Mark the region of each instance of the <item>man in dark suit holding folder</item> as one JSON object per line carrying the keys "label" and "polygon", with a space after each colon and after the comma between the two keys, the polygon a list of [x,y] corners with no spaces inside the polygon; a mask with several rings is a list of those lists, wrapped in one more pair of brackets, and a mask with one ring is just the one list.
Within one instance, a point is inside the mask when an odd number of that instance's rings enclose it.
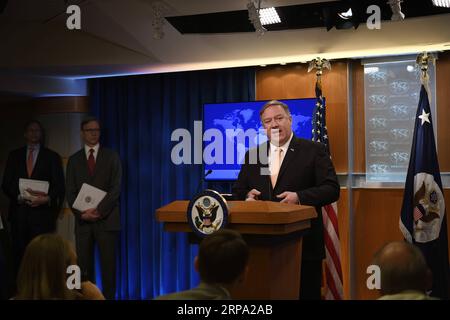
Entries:
{"label": "man in dark suit holding folder", "polygon": [[267,134],[269,141],[247,152],[238,179],[233,187],[233,193],[236,199],[249,201],[262,200],[286,203],[307,205],[316,207],[318,218],[311,221],[311,228],[304,238],[301,275],[300,299],[321,299],[321,262],[325,255],[322,215],[320,207],[333,202],[339,198],[340,188],[333,165],[323,145],[315,142],[295,137],[292,131],[292,118],[288,106],[280,101],[273,100],[265,104],[260,112],[260,117]]}
{"label": "man in dark suit holding folder", "polygon": [[[118,231],[120,230],[120,212],[119,201],[122,172],[120,158],[115,151],[101,147],[99,143],[100,133],[100,125],[96,118],[90,117],[81,122],[81,135],[85,144],[83,148],[69,158],[66,174],[67,201],[76,217],[75,231],[78,260],[83,276],[95,283],[94,272],[94,247],[96,243],[99,250],[103,291],[106,299],[115,299],[116,256]],[[80,212],[72,207],[84,182],[107,193],[97,207]]]}
{"label": "man in dark suit holding folder", "polygon": [[[12,151],[9,155],[5,168],[2,185],[3,192],[9,197],[9,210],[8,219],[11,225],[12,248],[14,259],[14,274],[16,274],[26,247],[31,240],[40,234],[54,232],[56,228],[56,221],[64,200],[64,176],[61,158],[57,153],[43,146],[44,134],[44,129],[39,121],[34,120],[26,123],[24,134],[26,146]],[[29,189],[27,198],[19,191],[19,182],[20,178],[27,179],[45,181],[49,183],[48,194]]]}

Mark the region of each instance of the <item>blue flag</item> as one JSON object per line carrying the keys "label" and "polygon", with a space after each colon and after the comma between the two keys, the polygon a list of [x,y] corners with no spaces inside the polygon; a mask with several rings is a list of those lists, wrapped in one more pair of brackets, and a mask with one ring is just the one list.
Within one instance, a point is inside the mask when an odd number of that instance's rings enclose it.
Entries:
{"label": "blue flag", "polygon": [[407,241],[419,247],[425,256],[428,266],[433,274],[433,283],[431,296],[448,299],[449,266],[446,217],[445,204],[433,130],[431,111],[427,91],[422,84],[419,103],[416,115],[413,141],[412,146],[400,219],[400,229]]}

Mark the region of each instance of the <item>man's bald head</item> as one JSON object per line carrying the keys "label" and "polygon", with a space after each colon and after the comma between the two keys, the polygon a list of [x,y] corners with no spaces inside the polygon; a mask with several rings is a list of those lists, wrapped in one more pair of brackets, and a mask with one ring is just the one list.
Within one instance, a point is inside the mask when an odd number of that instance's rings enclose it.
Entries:
{"label": "man's bald head", "polygon": [[424,293],[429,287],[431,277],[431,273],[428,268],[424,257],[418,247],[406,242],[391,242],[381,248],[376,254],[374,258],[374,264],[380,266],[381,276],[381,290],[382,294],[392,294],[399,293],[406,290],[416,290]]}

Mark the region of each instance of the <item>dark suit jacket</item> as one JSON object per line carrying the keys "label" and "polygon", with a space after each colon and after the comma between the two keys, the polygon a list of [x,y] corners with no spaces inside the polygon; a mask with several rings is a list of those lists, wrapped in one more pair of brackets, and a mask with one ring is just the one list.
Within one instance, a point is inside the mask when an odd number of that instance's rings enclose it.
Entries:
{"label": "dark suit jacket", "polygon": [[86,222],[80,218],[80,212],[72,208],[72,206],[84,182],[108,193],[99,204],[97,209],[101,216],[101,219],[95,222],[99,224],[104,231],[113,231],[120,230],[120,211],[119,202],[122,172],[120,158],[116,152],[107,148],[99,147],[94,174],[93,176],[89,175],[87,160],[84,147],[82,149],[71,156],[68,161],[66,172],[66,180],[67,200],[69,205],[76,217],[76,232],[82,232],[87,229],[92,222]]}
{"label": "dark suit jacket", "polygon": [[42,146],[41,147],[30,179],[39,180],[44,180],[49,182],[49,190],[48,194],[50,198],[50,203],[33,208],[23,205],[18,205],[19,185],[19,178],[28,178],[26,163],[26,156],[27,146],[15,150],[10,153],[6,165],[2,184],[2,188],[4,192],[10,200],[9,213],[9,220],[14,219],[14,216],[21,207],[36,213],[51,214],[55,220],[62,206],[65,192],[64,179],[61,157],[55,152]]}
{"label": "dark suit jacket", "polygon": [[189,290],[173,293],[157,297],[156,300],[230,300],[231,298],[229,292],[222,287],[217,285],[201,282],[197,287]]}
{"label": "dark suit jacket", "polygon": [[318,219],[311,220],[311,228],[308,234],[304,237],[303,248],[303,259],[323,259],[325,254],[324,247],[322,217],[320,207],[333,202],[339,198],[340,188],[333,165],[323,145],[319,143],[297,138],[294,136],[291,141],[281,167],[275,187],[272,188],[270,175],[261,175],[261,168],[267,168],[268,164],[262,165],[258,155],[253,159],[258,159],[257,164],[249,164],[250,153],[259,153],[259,148],[252,149],[245,155],[245,162],[242,166],[237,180],[233,187],[233,194],[236,200],[244,200],[248,192],[252,189],[258,189],[261,193],[259,200],[281,201],[275,197],[285,191],[296,192],[301,204],[317,207]]}

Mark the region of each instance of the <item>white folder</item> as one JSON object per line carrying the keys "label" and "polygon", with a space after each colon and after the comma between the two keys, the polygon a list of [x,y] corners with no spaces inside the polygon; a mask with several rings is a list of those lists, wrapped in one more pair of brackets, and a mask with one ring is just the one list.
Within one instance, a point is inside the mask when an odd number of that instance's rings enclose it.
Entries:
{"label": "white folder", "polygon": [[107,194],[106,192],[102,190],[92,186],[84,182],[81,188],[72,207],[77,210],[82,212],[89,209],[97,208],[98,205],[103,199]]}
{"label": "white folder", "polygon": [[19,191],[21,196],[25,199],[32,200],[35,196],[31,196],[27,189],[31,189],[34,191],[42,192],[46,194],[48,194],[49,186],[49,182],[47,181],[29,179],[21,178],[19,180]]}

